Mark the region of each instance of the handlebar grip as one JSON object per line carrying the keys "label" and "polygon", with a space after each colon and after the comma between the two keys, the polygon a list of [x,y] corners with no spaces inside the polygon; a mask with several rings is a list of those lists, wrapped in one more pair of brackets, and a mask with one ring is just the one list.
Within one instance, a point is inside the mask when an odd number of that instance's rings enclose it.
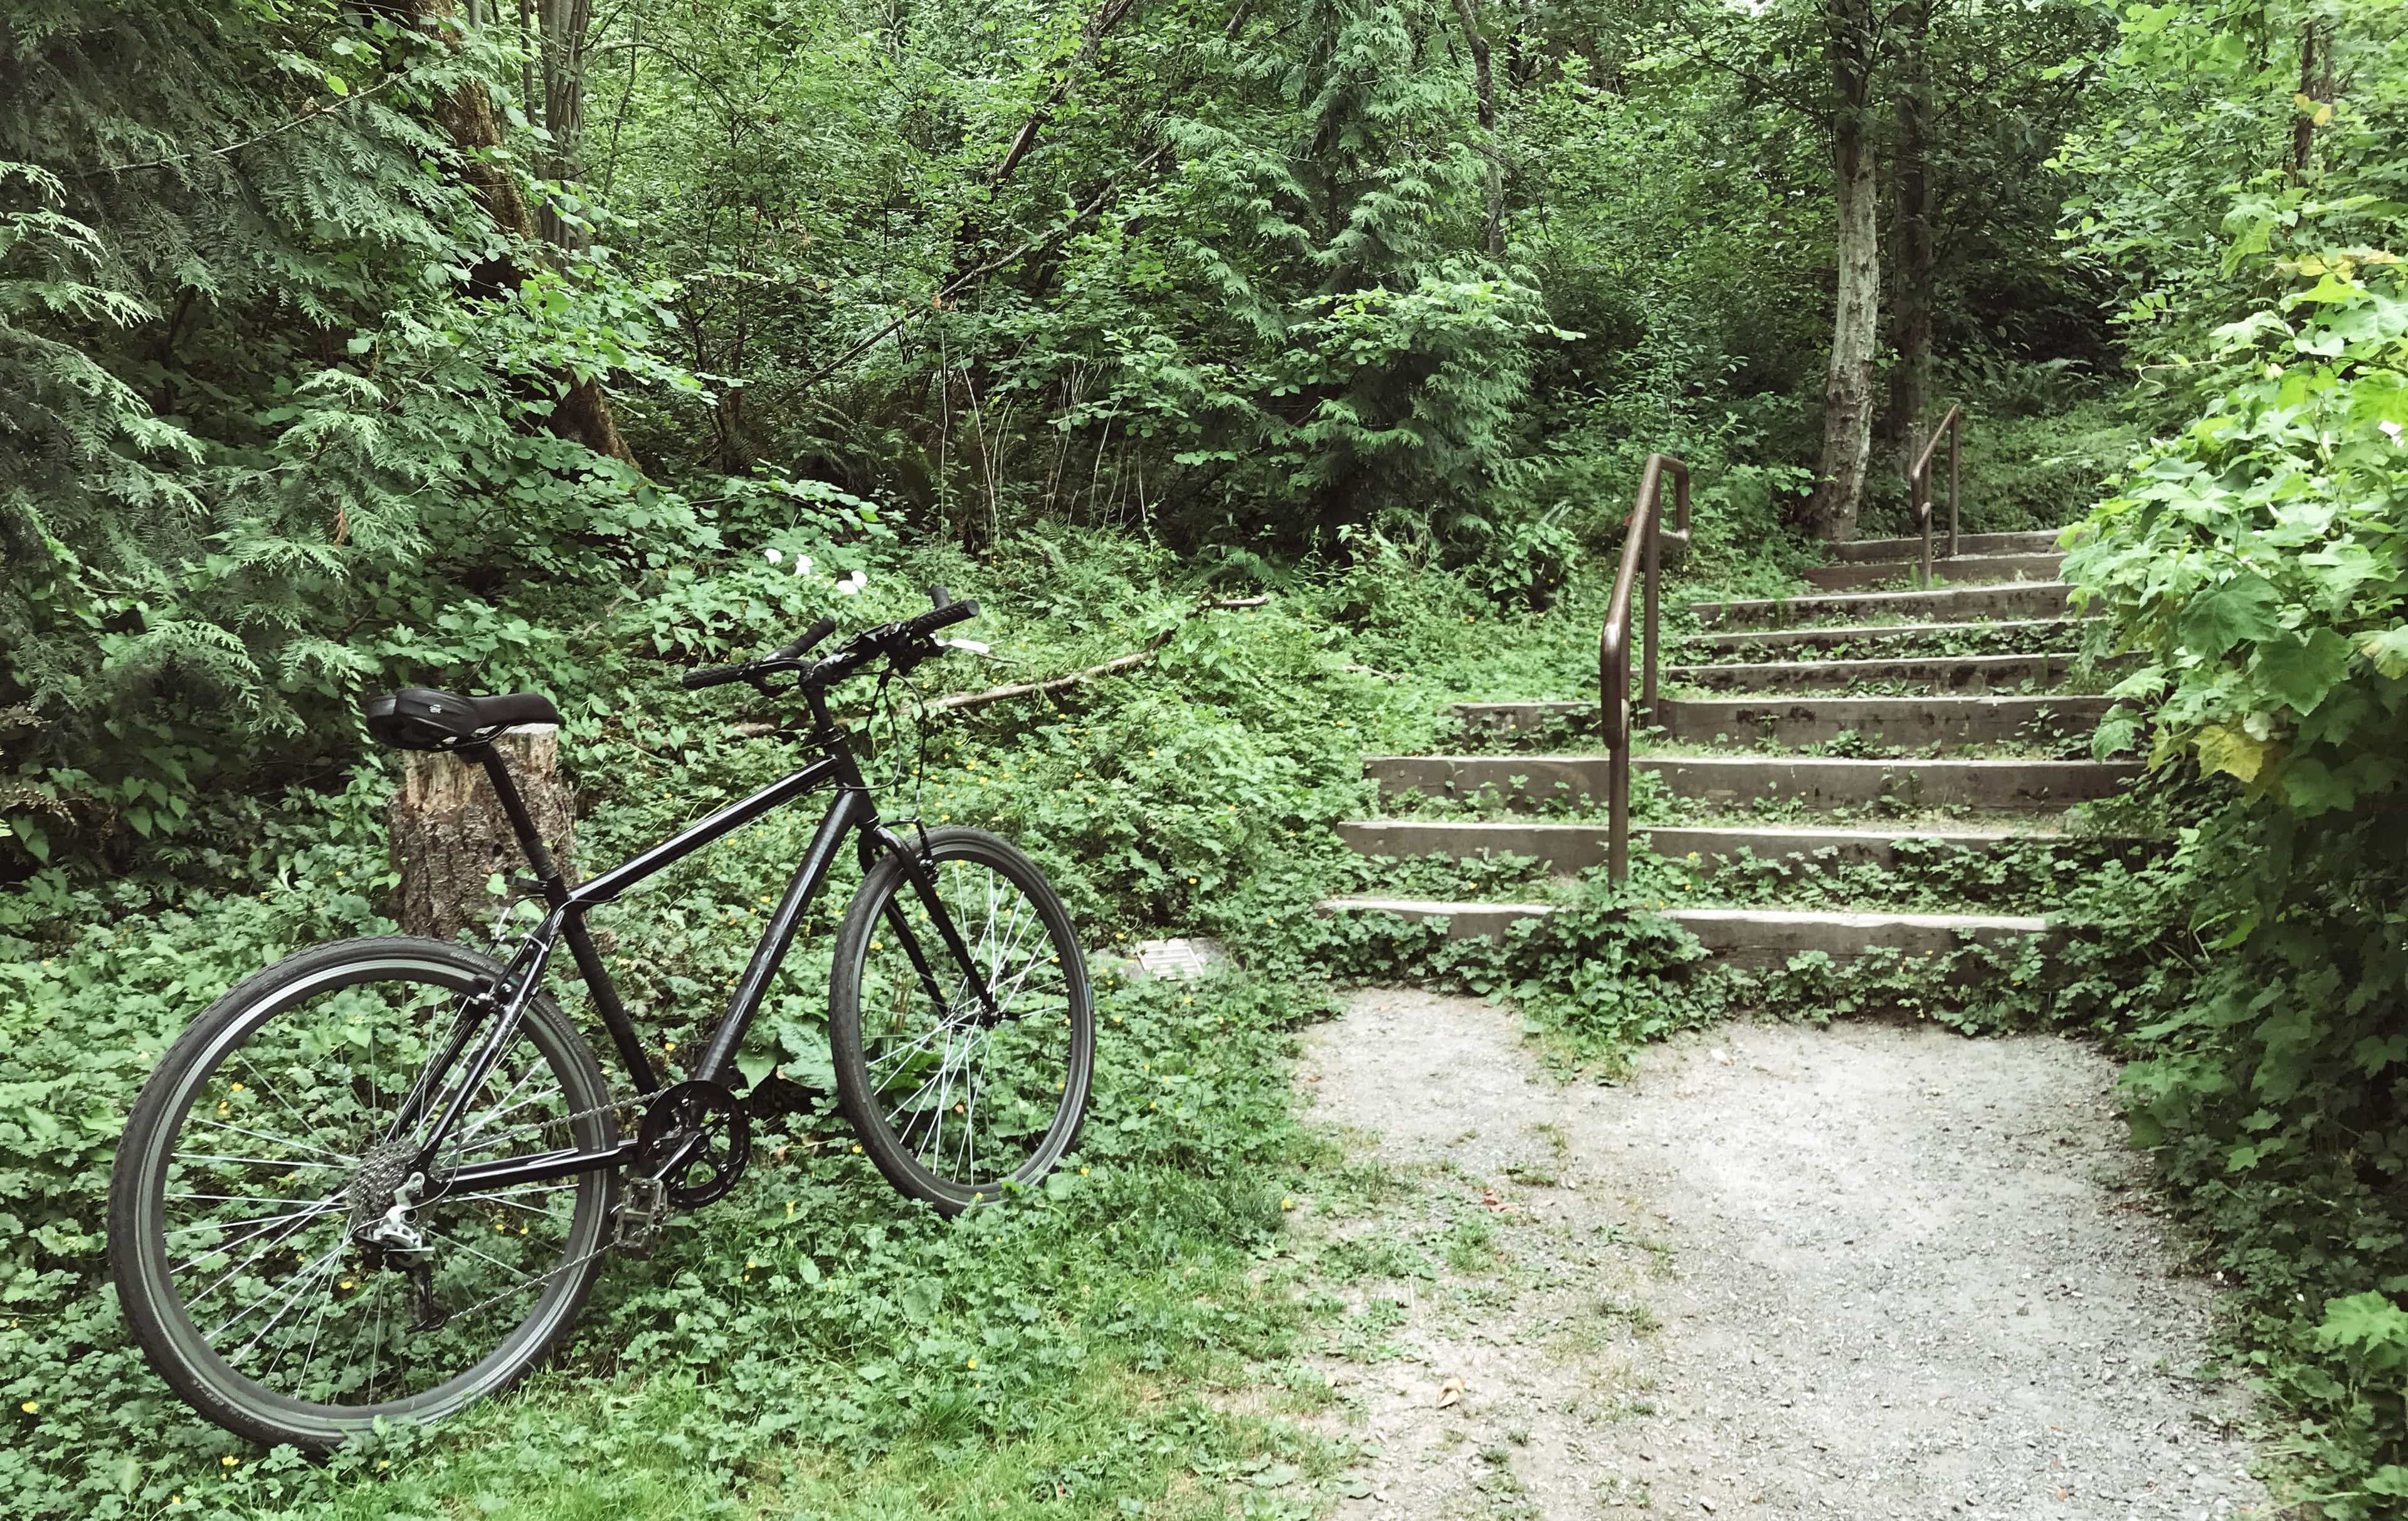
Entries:
{"label": "handlebar grip", "polygon": [[796,640],[774,653],[769,658],[776,660],[790,660],[796,659],[822,641],[838,626],[835,617],[823,615]]}
{"label": "handlebar grip", "polygon": [[685,673],[681,678],[681,685],[688,690],[696,690],[726,683],[742,679],[747,668],[743,666],[723,666],[698,668]]}
{"label": "handlebar grip", "polygon": [[929,632],[975,618],[979,613],[979,605],[974,599],[945,603],[913,621],[924,631]]}

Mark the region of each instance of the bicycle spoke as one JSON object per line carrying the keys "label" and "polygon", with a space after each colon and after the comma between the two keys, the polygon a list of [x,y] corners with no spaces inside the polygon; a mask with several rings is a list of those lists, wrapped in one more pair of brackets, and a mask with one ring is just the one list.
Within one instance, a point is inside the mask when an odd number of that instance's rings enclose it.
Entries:
{"label": "bicycle spoke", "polygon": [[[245,1071],[251,1075],[253,1086],[259,1091],[265,1092],[298,1124],[314,1137],[322,1135],[322,1128],[294,1109],[276,1086],[262,1081],[255,1068],[248,1057],[241,1058]],[[328,1155],[337,1155],[329,1151]]]}
{"label": "bicycle spoke", "polygon": [[545,1065],[538,1052],[531,1060],[527,1069],[495,1106],[472,1121],[465,1124],[456,1150],[474,1139],[502,1116],[530,1105],[548,1101],[550,1095],[541,1095],[512,1106],[511,1101]]}
{"label": "bicycle spoke", "polygon": [[[303,1281],[296,1284],[274,1316],[263,1325],[243,1346],[224,1359],[230,1364],[234,1363],[254,1347],[289,1314],[313,1283],[330,1281],[334,1271],[337,1270],[334,1258],[343,1248],[340,1244],[307,1271]],[[262,1374],[272,1372],[281,1357],[281,1350],[270,1362]]]}
{"label": "bicycle spoke", "polygon": [[355,1169],[351,1166],[302,1160],[240,1156],[218,1154],[194,1154],[178,1152],[174,1159],[181,1164],[205,1163],[267,1167],[288,1171],[308,1169],[335,1171],[347,1173]]}
{"label": "bicycle spoke", "polygon": [[162,1234],[168,1239],[202,1231],[233,1229],[251,1225],[271,1225],[316,1212],[317,1206],[313,1205],[303,1210],[281,1215],[270,1216],[255,1216],[227,1221],[205,1221],[166,1230]]}
{"label": "bicycle spoke", "polygon": [[430,1228],[427,1233],[432,1237],[489,1264],[513,1278],[519,1286],[541,1283],[543,1279],[521,1272],[517,1269],[469,1245],[446,1232]]}
{"label": "bicycle spoke", "polygon": [[194,1122],[211,1128],[226,1131],[290,1147],[319,1156],[331,1158],[340,1163],[346,1160],[339,1153],[248,1127],[229,1125],[204,1117],[194,1116]]}
{"label": "bicycle spoke", "polygon": [[[297,1224],[240,1266],[249,1266],[310,1221],[326,1213],[334,1207],[333,1200],[322,1200],[317,1204],[295,1214],[284,1216],[236,1241],[217,1245],[170,1270],[170,1277],[177,1276],[212,1257],[230,1255],[232,1251],[268,1233],[282,1220],[295,1220]],[[240,1271],[239,1265],[234,1271]]]}
{"label": "bicycle spoke", "polygon": [[[205,1334],[204,1340],[213,1343],[219,1335],[249,1316],[268,1301],[267,1297],[264,1295],[261,1299],[251,1302],[227,1320]],[[350,1243],[345,1241],[338,1241],[337,1244],[303,1270],[304,1273],[313,1271],[318,1265],[328,1262],[340,1254]],[[288,1296],[286,1302],[288,1306],[293,1296]],[[229,1356],[228,1361],[234,1360]]]}

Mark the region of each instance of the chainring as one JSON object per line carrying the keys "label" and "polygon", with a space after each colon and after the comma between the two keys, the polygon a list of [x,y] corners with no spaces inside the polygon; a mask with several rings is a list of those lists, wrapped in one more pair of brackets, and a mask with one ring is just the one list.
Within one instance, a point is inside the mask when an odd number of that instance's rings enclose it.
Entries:
{"label": "chainring", "polygon": [[[732,1188],[747,1164],[751,1151],[750,1122],[742,1101],[724,1084],[692,1080],[668,1088],[649,1106],[639,1127],[634,1167],[640,1173],[661,1177],[670,1204],[684,1211],[718,1200]],[[698,1137],[700,1144],[669,1172],[673,1159]]]}

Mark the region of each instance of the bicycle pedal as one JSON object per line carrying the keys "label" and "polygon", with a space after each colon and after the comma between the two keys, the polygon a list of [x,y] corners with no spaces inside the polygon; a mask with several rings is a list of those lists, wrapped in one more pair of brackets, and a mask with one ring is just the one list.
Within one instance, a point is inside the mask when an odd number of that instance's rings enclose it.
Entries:
{"label": "bicycle pedal", "polygon": [[638,1259],[649,1257],[656,1246],[668,1213],[667,1189],[661,1180],[630,1175],[622,1180],[622,1197],[616,1212],[613,1246],[619,1251]]}

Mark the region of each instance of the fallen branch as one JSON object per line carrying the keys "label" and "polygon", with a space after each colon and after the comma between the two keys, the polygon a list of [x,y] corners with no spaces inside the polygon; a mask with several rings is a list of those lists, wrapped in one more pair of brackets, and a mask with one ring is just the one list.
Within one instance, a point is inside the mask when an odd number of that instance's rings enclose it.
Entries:
{"label": "fallen branch", "polygon": [[[962,710],[1026,696],[1048,695],[1078,686],[1100,677],[1133,668],[1154,658],[1177,632],[1176,625],[1155,636],[1144,648],[1060,677],[1029,682],[1012,683],[978,692],[953,694],[924,704],[924,712]],[[1268,595],[1246,597],[1216,599],[1199,605],[1187,615],[1190,619],[1208,611],[1249,610],[1269,604]],[[749,739],[787,732],[789,725],[757,722],[731,725],[727,732],[731,738]]]}
{"label": "fallen branch", "polygon": [[[926,704],[927,711],[960,710],[1025,696],[1048,695],[1080,685],[1096,679],[1137,667],[1154,658],[1177,632],[1175,627],[1156,635],[1145,648],[1060,677],[1039,682],[1009,684],[975,693],[955,694]],[[1188,617],[1213,610],[1236,610],[1264,606],[1271,599],[1266,595],[1242,598],[1220,599],[1200,605]]]}
{"label": "fallen branch", "polygon": [[[1035,698],[1069,688],[1146,664],[1163,650],[1178,628],[1167,628],[1154,636],[1143,650],[1135,650],[1065,676],[1054,676],[1046,682],[1013,682],[1010,686],[991,686],[985,691],[962,691],[923,706],[919,712],[961,712],[962,708],[985,708],[986,703],[1007,703],[1013,698]],[[1187,615],[1194,620],[1197,613],[1231,613],[1254,607],[1269,607],[1269,596],[1218,596],[1211,602],[1200,602]],[[755,739],[798,731],[788,725],[727,725],[729,739]]]}
{"label": "fallen branch", "polygon": [[1171,636],[1168,631],[1150,642],[1149,647],[1067,675],[1040,682],[1010,684],[974,693],[953,694],[926,704],[927,711],[959,710],[1024,696],[1044,695],[1068,689],[1096,678],[1133,667],[1152,659]]}

